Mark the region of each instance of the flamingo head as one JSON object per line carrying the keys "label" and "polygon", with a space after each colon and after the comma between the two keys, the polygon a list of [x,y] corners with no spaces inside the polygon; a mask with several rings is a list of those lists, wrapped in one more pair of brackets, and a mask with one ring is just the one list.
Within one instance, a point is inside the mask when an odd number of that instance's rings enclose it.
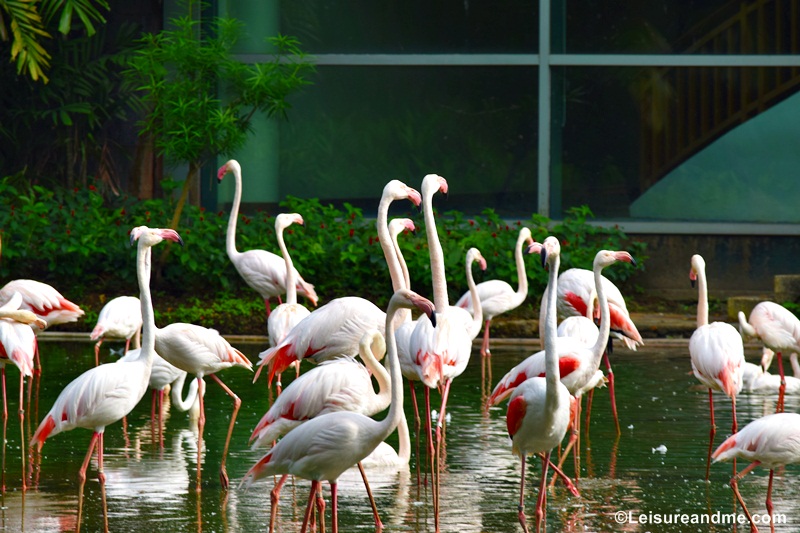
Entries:
{"label": "flamingo head", "polygon": [[140,226],[131,230],[130,238],[131,246],[134,241],[138,241],[147,246],[153,246],[165,240],[169,240],[184,245],[183,240],[175,230],[171,229],[149,228],[145,226]]}
{"label": "flamingo head", "polygon": [[445,178],[435,174],[428,174],[423,179],[422,187],[421,189],[423,197],[430,198],[438,191],[442,192],[446,196],[448,192],[448,184]]}
{"label": "flamingo head", "polygon": [[473,262],[477,261],[481,269],[485,271],[487,267],[487,264],[485,259],[477,248],[470,248],[467,253],[466,260],[469,267]]}
{"label": "flamingo head", "polygon": [[605,267],[619,261],[630,263],[635,266],[637,261],[626,251],[617,251],[601,250],[596,255],[594,261],[595,266]]}
{"label": "flamingo head", "polygon": [[275,223],[275,228],[276,232],[280,232],[287,227],[293,224],[304,225],[304,221],[301,215],[297,213],[281,213],[276,216]]}
{"label": "flamingo head", "polygon": [[556,237],[552,236],[548,236],[542,244],[540,253],[543,267],[547,269],[560,257],[560,243]]}
{"label": "flamingo head", "polygon": [[411,219],[405,218],[396,218],[389,221],[389,226],[390,234],[393,236],[399,235],[402,231],[407,230],[413,233],[417,231],[414,223]]}
{"label": "flamingo head", "polygon": [[415,189],[398,180],[390,180],[384,188],[383,196],[398,200],[407,199],[411,201],[415,206],[419,206],[421,202],[421,194]]}
{"label": "flamingo head", "polygon": [[705,270],[705,262],[702,256],[696,254],[691,257],[691,267],[689,275],[690,282],[692,287],[694,288],[698,275],[700,272]]}
{"label": "flamingo head", "polygon": [[241,169],[239,164],[236,160],[231,159],[218,169],[217,176],[218,182],[221,182],[225,175],[229,172],[240,173]]}

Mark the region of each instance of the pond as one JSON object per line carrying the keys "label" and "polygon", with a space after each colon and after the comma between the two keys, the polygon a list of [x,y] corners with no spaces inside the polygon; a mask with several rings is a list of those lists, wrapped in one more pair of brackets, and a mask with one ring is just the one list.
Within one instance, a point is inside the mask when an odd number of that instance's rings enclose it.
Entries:
{"label": "pond", "polygon": [[[734,496],[728,485],[732,467],[729,463],[712,465],[710,483],[704,480],[709,427],[708,396],[691,374],[686,341],[650,342],[636,353],[619,349],[613,355],[622,434],[616,437],[607,389],[599,389],[594,396],[590,424],[582,436],[580,498],[572,497],[559,482],[548,494],[547,531],[732,531],[731,525],[673,523],[677,520],[712,519],[734,512]],[[105,440],[106,495],[110,531],[179,531],[216,532],[267,531],[272,479],[261,479],[246,490],[237,486],[245,473],[265,452],[251,450],[247,442],[252,429],[269,406],[265,383],[251,384],[252,373],[233,368],[219,375],[243,400],[232,441],[228,467],[232,489],[221,491],[217,470],[233,404],[216,384],[208,382],[202,492],[195,492],[196,438],[186,414],[173,409],[167,417],[163,450],[153,441],[149,394],[128,418],[126,432],[120,423],[107,428]],[[446,462],[441,477],[441,530],[449,532],[521,532],[517,519],[520,464],[512,454],[505,426],[505,404],[482,414],[481,360],[476,348],[467,371],[455,380],[448,409],[452,417],[447,427]],[[3,462],[5,486],[0,512],[0,527],[8,531],[72,531],[76,528],[79,470],[92,434],[80,428],[50,437],[27,471],[32,487],[21,492],[20,431],[17,412],[18,374],[8,367],[9,413]],[[416,483],[416,456],[413,452],[409,472],[368,472],[386,531],[424,532],[433,530],[431,494]],[[91,344],[75,342],[42,342],[41,349],[44,371],[24,423],[26,441],[65,384],[94,363]],[[340,527],[343,532],[374,530],[372,514],[357,470],[345,474],[340,481]],[[780,531],[798,530],[800,521],[800,482],[791,467],[777,473],[773,496],[775,512],[784,515],[787,524],[776,527]],[[277,530],[291,532],[300,530],[310,482],[290,479],[282,491]],[[85,489],[81,531],[103,531],[102,499],[93,462]],[[534,345],[497,345],[491,358],[492,386],[507,370],[537,349]],[[751,512],[763,514],[768,472],[758,468],[739,485]],[[737,400],[740,425],[774,410],[775,397],[742,395]],[[718,429],[715,445],[721,443],[731,427],[730,402],[720,394],[714,395]],[[531,518],[538,490],[539,460],[529,459],[526,486],[526,511]],[[254,360],[264,346],[232,343]],[[787,411],[797,411],[799,399],[787,398]],[[747,346],[748,359],[758,360],[758,348]],[[406,393],[406,413],[411,415],[410,401]],[[104,360],[113,360],[104,347]],[[565,472],[574,472],[569,460]]]}

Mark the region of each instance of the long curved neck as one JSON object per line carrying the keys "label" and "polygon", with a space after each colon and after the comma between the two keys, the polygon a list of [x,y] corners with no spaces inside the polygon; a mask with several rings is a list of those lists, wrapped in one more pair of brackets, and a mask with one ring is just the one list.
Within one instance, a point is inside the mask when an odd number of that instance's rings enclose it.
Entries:
{"label": "long curved neck", "polygon": [[277,233],[278,244],[284,259],[286,268],[286,276],[285,280],[286,290],[286,304],[297,304],[296,278],[292,261],[284,240],[284,227],[281,227]]}
{"label": "long curved neck", "polygon": [[388,208],[392,201],[391,196],[383,195],[380,200],[378,208],[376,225],[377,227],[378,238],[386,260],[392,282],[393,292],[405,287],[403,275],[392,240],[388,226]]}
{"label": "long curved neck", "polygon": [[232,173],[233,173],[235,184],[234,196],[229,219],[226,236],[226,250],[229,257],[232,257],[238,254],[236,247],[236,236],[235,238],[239,210],[241,201],[242,189],[242,184],[241,171],[235,168]]}
{"label": "long curved neck", "polygon": [[[396,254],[397,260],[400,265],[400,270],[401,268],[405,288],[409,289],[411,288],[411,284],[409,271],[397,238],[397,234],[392,237],[393,244]],[[409,311],[409,315],[411,311],[404,309],[400,311]]]}
{"label": "long curved neck", "polygon": [[405,463],[409,462],[411,454],[411,444],[408,423],[404,412],[401,412],[398,424],[398,450],[397,452],[399,460]]}
{"label": "long curved neck", "polygon": [[386,369],[374,356],[370,348],[360,353],[362,359],[369,370],[374,376],[378,384],[378,393],[374,399],[377,403],[384,403],[387,398],[391,396],[392,388],[391,378],[389,373]]}
{"label": "long curved neck", "polygon": [[432,281],[434,294],[434,304],[437,312],[443,312],[449,305],[447,290],[443,252],[436,228],[435,219],[432,206],[432,198],[436,190],[428,191],[423,198],[424,216],[430,259]]}
{"label": "long curved neck", "polygon": [[386,439],[397,426],[404,415],[403,410],[403,393],[402,378],[400,370],[395,333],[393,324],[398,307],[391,302],[387,312],[385,325],[388,367],[391,385],[391,400],[388,414],[385,419],[379,422],[381,430],[380,442]]}
{"label": "long curved neck", "polygon": [[600,361],[604,352],[607,348],[610,331],[610,311],[607,298],[603,287],[602,271],[603,267],[599,265],[594,265],[593,269],[595,289],[600,310],[600,317],[599,334],[593,349],[595,367],[599,367]]}
{"label": "long curved neck", "polygon": [[190,380],[189,387],[185,398],[181,397],[185,380],[187,375],[186,373],[182,373],[172,385],[170,393],[172,403],[179,411],[184,412],[188,411],[193,406],[197,400],[198,384],[197,380],[193,379]]}
{"label": "long curved neck", "polygon": [[708,306],[707,283],[706,277],[704,269],[700,269],[697,273],[698,293],[697,320],[697,326],[700,327],[708,324],[708,312],[709,314]]}
{"label": "long curved neck", "polygon": [[466,276],[471,300],[473,303],[473,320],[467,334],[473,339],[480,333],[483,325],[483,317],[481,301],[480,300],[472,271],[472,259],[466,263]]}
{"label": "long curved neck", "polygon": [[146,246],[140,242],[137,252],[137,274],[140,290],[140,299],[143,322],[141,341],[142,345],[140,357],[145,357],[149,365],[152,365],[153,357],[155,353],[155,338],[156,328],[150,287],[152,247]]}
{"label": "long curved neck", "polygon": [[544,336],[545,362],[546,396],[546,403],[551,405],[558,400],[557,388],[560,380],[560,373],[556,342],[557,334],[556,302],[557,298],[557,287],[558,269],[560,265],[560,258],[556,257],[554,263],[550,265],[547,298],[547,311],[545,319]]}
{"label": "long curved neck", "polygon": [[518,279],[518,287],[516,293],[516,299],[521,303],[527,297],[528,291],[528,280],[523,255],[523,246],[526,240],[524,236],[520,236],[517,241],[515,251],[515,261]]}

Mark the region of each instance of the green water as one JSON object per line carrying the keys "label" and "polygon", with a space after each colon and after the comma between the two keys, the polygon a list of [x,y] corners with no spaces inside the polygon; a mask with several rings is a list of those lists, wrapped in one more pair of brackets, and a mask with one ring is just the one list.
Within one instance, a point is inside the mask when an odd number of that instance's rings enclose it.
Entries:
{"label": "green water", "polygon": [[[710,483],[704,481],[709,426],[707,393],[691,375],[686,344],[665,345],[653,342],[636,353],[619,349],[614,356],[622,434],[616,437],[606,388],[594,394],[591,424],[582,437],[580,498],[573,497],[559,483],[548,495],[547,531],[732,531],[732,525],[616,523],[616,511],[674,522],[676,513],[686,514],[688,520],[734,512],[734,499],[729,486],[731,464],[713,464]],[[253,385],[248,371],[233,368],[219,375],[243,400],[228,459],[232,489],[221,491],[217,472],[232,404],[219,386],[208,380],[202,492],[195,492],[196,439],[185,413],[171,412],[166,424],[164,449],[154,443],[151,430],[149,394],[129,417],[126,434],[119,423],[106,428],[105,462],[108,523],[110,531],[195,531],[212,532],[265,531],[269,520],[270,479],[261,480],[246,490],[237,487],[244,474],[264,453],[251,451],[247,443],[250,431],[269,406],[264,384]],[[505,405],[492,409],[487,417],[481,413],[481,362],[477,350],[466,372],[454,381],[449,410],[452,417],[447,429],[446,464],[441,477],[441,530],[451,532],[521,532],[517,519],[520,461],[512,455],[505,427]],[[20,431],[17,415],[18,373],[10,366],[8,373],[9,413],[4,462],[5,491],[0,512],[0,527],[6,531],[74,531],[76,526],[78,486],[77,474],[89,443],[90,431],[78,429],[50,437],[29,473],[34,486],[21,492]],[[433,531],[431,497],[426,488],[416,488],[416,457],[414,453],[407,472],[368,472],[386,531]],[[41,345],[44,372],[26,420],[26,440],[63,387],[94,362],[91,344],[46,342]],[[374,531],[373,519],[358,471],[346,473],[340,481],[340,531]],[[777,475],[773,495],[776,513],[784,514],[787,522],[778,531],[800,530],[800,485],[792,465]],[[299,531],[310,483],[301,479],[286,484],[281,497],[278,531]],[[86,486],[81,531],[103,531],[102,494],[93,463]],[[758,468],[739,485],[753,513],[765,513],[766,472]],[[497,347],[492,358],[493,385],[508,369],[535,350],[531,346]],[[740,395],[737,401],[740,425],[774,410],[774,397]],[[717,446],[731,430],[730,402],[716,394]],[[538,489],[539,462],[529,458],[526,486],[526,509],[531,519]],[[236,345],[253,359],[264,346]],[[787,399],[787,410],[798,411],[798,398]],[[751,348],[749,359],[758,359],[757,349]],[[664,444],[666,454],[652,451]],[[410,414],[410,401],[406,394],[406,411]],[[571,461],[564,468],[572,475]]]}

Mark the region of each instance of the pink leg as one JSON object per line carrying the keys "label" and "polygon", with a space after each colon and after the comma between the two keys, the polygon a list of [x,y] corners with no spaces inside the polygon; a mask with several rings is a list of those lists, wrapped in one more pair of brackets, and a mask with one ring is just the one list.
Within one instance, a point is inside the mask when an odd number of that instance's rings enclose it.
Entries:
{"label": "pink leg", "polygon": [[[200,411],[198,422],[198,433],[197,456],[196,492],[201,492],[201,478],[202,440],[205,423],[204,402],[204,395],[200,394],[198,395]],[[199,382],[203,379],[198,377],[198,391],[202,390],[202,384]]]}
{"label": "pink leg", "polygon": [[357,464],[365,486],[367,493],[373,511],[374,521],[375,519],[376,530],[379,531],[383,529],[383,525],[380,518],[376,503],[373,496],[365,471],[361,462],[357,463]]}
{"label": "pink leg", "polygon": [[490,330],[490,320],[485,320],[485,324],[484,331],[482,346],[480,352],[482,356],[491,356],[489,344]]}
{"label": "pink leg", "polygon": [[580,497],[580,494],[577,488],[570,478],[558,467],[550,461],[549,466],[555,471],[554,476],[560,476],[565,485],[572,495],[576,497]]}
{"label": "pink leg", "polygon": [[[419,413],[414,383],[412,380],[408,380],[410,392],[415,419],[415,427],[414,425],[415,433],[416,457],[420,458],[420,435],[421,421]],[[420,469],[420,462],[418,458],[416,467],[417,481],[417,486],[419,490],[421,482]]]}
{"label": "pink leg", "polygon": [[774,533],[774,522],[772,521],[773,511],[773,504],[771,496],[772,488],[773,486],[774,470],[770,470],[769,478],[767,495],[766,504],[766,508],[770,517],[770,524],[771,532]]}
{"label": "pink leg", "polygon": [[266,309],[266,313],[267,319],[268,319],[271,313],[269,298],[265,298],[264,301]]}
{"label": "pink leg", "polygon": [[713,393],[712,389],[708,388],[711,421],[711,425],[709,443],[707,461],[706,475],[705,480],[707,481],[709,480],[710,472],[711,456],[713,448],[713,443],[716,431],[715,420],[714,416]]}
{"label": "pink leg", "polygon": [[587,395],[587,402],[586,413],[584,421],[585,432],[586,431],[588,435],[590,425],[590,421],[592,404],[594,389],[591,389]]}
{"label": "pink leg", "polygon": [[[25,416],[24,403],[24,375],[20,372],[19,399],[19,416],[21,436],[21,442],[25,443],[25,437],[24,422]],[[22,470],[22,490],[26,491],[26,478],[25,449],[21,450]]]}
{"label": "pink leg", "polygon": [[521,462],[521,472],[520,491],[520,495],[518,507],[518,519],[523,529],[524,533],[528,533],[529,531],[524,511],[524,495],[525,477],[526,457],[522,455]]}
{"label": "pink leg", "polygon": [[617,435],[621,434],[620,424],[616,405],[615,394],[614,376],[608,355],[608,350],[604,354],[604,360],[606,365],[607,371],[608,386],[609,390],[612,412],[615,424]]}
{"label": "pink leg", "polygon": [[94,350],[95,354],[95,366],[99,366],[99,355],[100,347],[103,341],[103,340],[102,336],[99,341],[95,344]]}
{"label": "pink leg", "polygon": [[6,378],[6,369],[4,364],[0,370],[0,374],[2,377],[2,384],[3,406],[3,419],[7,420],[8,416],[7,401]]}
{"label": "pink leg", "polygon": [[226,460],[230,443],[235,425],[236,418],[241,405],[241,399],[214,374],[211,374],[210,377],[220,385],[223,389],[234,401],[234,409],[231,418],[223,452],[220,469],[220,478],[223,489],[227,489],[229,485],[229,481],[226,469]]}
{"label": "pink leg", "polygon": [[784,405],[785,389],[786,387],[784,371],[781,351],[776,353],[777,358],[780,377],[779,398],[777,403],[776,412],[784,412]]}
{"label": "pink leg", "polygon": [[313,506],[314,501],[320,482],[312,479],[312,483],[307,506],[301,530],[301,533],[306,533]]}
{"label": "pink leg", "polygon": [[96,446],[100,437],[100,433],[94,432],[91,439],[88,451],[83,462],[82,466],[79,471],[79,479],[81,486],[85,483],[86,477],[86,472],[93,453]]}
{"label": "pink leg", "polygon": [[550,462],[550,456],[551,452],[547,452],[542,459],[542,471],[539,494],[537,499],[536,516],[536,529],[537,533],[541,530],[541,527],[545,517],[546,487],[548,466]]}
{"label": "pink leg", "polygon": [[40,357],[39,352],[38,341],[38,337],[34,337],[34,368],[33,372],[34,376],[41,375],[42,370],[41,369]]}
{"label": "pink leg", "polygon": [[129,337],[128,339],[126,339],[124,355],[128,353],[131,341],[131,340]]}
{"label": "pink leg", "polygon": [[278,481],[270,493],[270,501],[271,505],[270,512],[270,516],[269,533],[273,533],[274,532],[279,500],[280,491],[288,478],[288,474],[284,474]]}
{"label": "pink leg", "polygon": [[163,432],[163,414],[164,412],[163,405],[164,393],[166,392],[162,389],[157,392],[157,412],[158,434],[159,447],[164,449]]}
{"label": "pink leg", "polygon": [[760,464],[760,461],[754,461],[740,472],[732,477],[730,483],[736,497],[751,525],[751,532],[759,532],[756,526],[753,522],[752,517],[744,502],[744,501],[738,488],[738,480],[744,477],[747,473]]}

